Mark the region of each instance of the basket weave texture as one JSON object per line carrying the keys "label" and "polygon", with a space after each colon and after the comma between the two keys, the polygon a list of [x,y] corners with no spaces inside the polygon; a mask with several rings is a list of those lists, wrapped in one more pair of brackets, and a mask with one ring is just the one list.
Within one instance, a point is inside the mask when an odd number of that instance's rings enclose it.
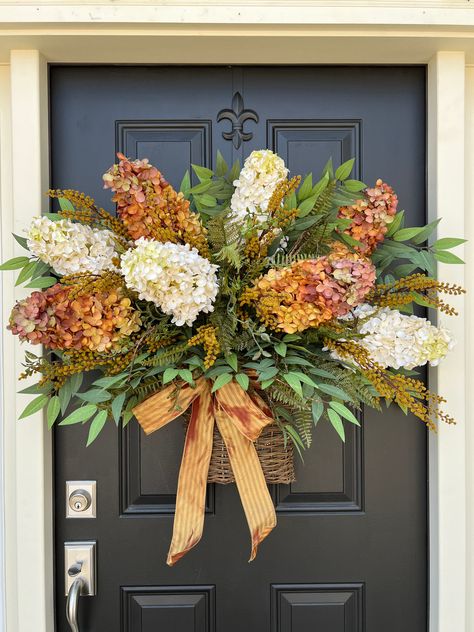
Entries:
{"label": "basket weave texture", "polygon": [[[293,453],[293,447],[290,440],[285,444],[283,434],[276,424],[270,424],[264,428],[259,438],[255,443],[256,449],[267,484],[289,484],[295,480]],[[214,426],[213,447],[208,477],[208,483],[228,484],[235,481],[225,444],[216,426]]]}

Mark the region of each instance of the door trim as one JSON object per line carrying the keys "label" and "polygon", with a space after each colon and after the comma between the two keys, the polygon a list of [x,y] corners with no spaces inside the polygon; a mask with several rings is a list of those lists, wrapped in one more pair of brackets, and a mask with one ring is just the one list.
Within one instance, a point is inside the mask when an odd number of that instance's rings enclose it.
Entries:
{"label": "door trim", "polygon": [[[20,423],[15,420],[25,404],[24,397],[15,395],[23,350],[2,327],[3,361],[3,383],[4,533],[6,608],[3,627],[10,632],[50,632],[54,629],[52,489],[52,463],[51,440],[40,413]],[[467,632],[471,615],[466,609],[466,588],[472,589],[474,562],[471,548],[467,546],[466,528],[472,529],[473,500],[466,497],[474,490],[474,475],[465,455],[474,448],[474,431],[469,428],[466,413],[472,414],[465,389],[471,375],[474,344],[468,327],[469,315],[465,310],[472,305],[474,261],[471,257],[465,270],[440,264],[439,273],[442,279],[459,281],[464,272],[471,298],[455,300],[461,316],[450,323],[459,342],[449,359],[430,372],[430,380],[437,382],[459,424],[455,427],[440,428],[439,436],[430,436],[429,492],[430,496],[430,632]],[[16,249],[9,235],[11,231],[20,232],[43,206],[49,171],[48,154],[47,61],[38,49],[11,50],[9,66],[0,67],[0,200],[2,216],[2,258],[10,258]],[[428,205],[430,218],[445,216],[438,236],[465,235],[474,239],[473,208],[474,187],[466,177],[468,207],[464,205],[466,169],[474,166],[474,121],[471,112],[474,105],[474,68],[466,69],[464,51],[438,52],[434,49],[426,60],[428,67]],[[25,290],[14,288],[14,274],[3,274],[2,294],[4,326],[13,300],[23,295]],[[206,62],[217,50],[211,37],[204,40],[194,52],[194,61]],[[67,36],[63,45],[56,40],[56,53],[49,61],[62,62],[71,52]],[[260,61],[260,39],[245,42],[247,56],[251,50],[255,62]],[[418,46],[414,37],[411,46],[413,62],[420,63]],[[88,56],[87,49],[74,48],[77,62]],[[240,44],[238,34],[230,45],[237,59]],[[369,61],[373,56],[373,43],[367,37],[366,50]],[[308,62],[304,47],[300,51],[300,63]],[[284,48],[286,35],[282,32],[279,45]],[[465,96],[467,105],[467,120],[464,116]]]}

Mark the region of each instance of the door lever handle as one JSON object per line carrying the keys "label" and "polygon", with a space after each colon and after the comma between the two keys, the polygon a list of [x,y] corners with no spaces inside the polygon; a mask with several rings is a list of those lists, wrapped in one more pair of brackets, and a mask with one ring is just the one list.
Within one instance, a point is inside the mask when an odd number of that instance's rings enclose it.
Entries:
{"label": "door lever handle", "polygon": [[66,616],[71,632],[79,632],[78,614],[79,602],[81,596],[92,596],[96,595],[97,588],[96,575],[96,541],[82,541],[80,542],[65,542],[64,549],[65,595],[67,596],[66,607]]}
{"label": "door lever handle", "polygon": [[78,609],[79,599],[84,585],[84,581],[81,577],[77,577],[73,582],[69,590],[66,605],[66,617],[72,632],[80,632],[78,621]]}

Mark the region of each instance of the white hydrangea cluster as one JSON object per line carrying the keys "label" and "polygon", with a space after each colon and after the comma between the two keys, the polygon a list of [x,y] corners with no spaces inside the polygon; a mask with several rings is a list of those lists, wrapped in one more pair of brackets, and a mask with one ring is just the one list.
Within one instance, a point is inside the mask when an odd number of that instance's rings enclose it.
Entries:
{"label": "white hydrangea cluster", "polygon": [[110,231],[94,229],[89,226],[67,220],[52,221],[46,217],[41,217],[33,219],[27,234],[27,244],[30,252],[49,265],[60,275],[65,275],[86,272],[97,274],[105,270],[114,270],[113,258],[117,256],[113,236]]}
{"label": "white hydrangea cluster", "polygon": [[238,178],[233,184],[236,188],[231,200],[231,218],[235,221],[243,221],[250,216],[256,216],[259,221],[265,221],[269,201],[277,185],[285,179],[289,171],[286,167],[283,159],[270,150],[260,150],[252,152],[246,160]]}
{"label": "white hydrangea cluster", "polygon": [[[353,314],[361,319],[358,328],[358,332],[366,335],[359,341],[370,353],[371,357],[379,364],[384,367],[412,369],[424,365],[428,362],[433,366],[437,365],[453,347],[455,343],[449,331],[442,327],[436,327],[427,319],[401,313],[388,307],[378,308],[368,304],[363,304],[355,309]],[[352,314],[343,318],[352,318]]]}
{"label": "white hydrangea cluster", "polygon": [[125,278],[126,285],[139,293],[139,298],[155,303],[166,314],[173,316],[172,322],[179,326],[192,324],[200,312],[212,312],[218,289],[218,283],[216,274],[218,267],[199,255],[198,251],[187,244],[183,245],[167,242],[163,243],[142,238],[135,242],[135,247],[124,253],[121,258],[121,268]]}

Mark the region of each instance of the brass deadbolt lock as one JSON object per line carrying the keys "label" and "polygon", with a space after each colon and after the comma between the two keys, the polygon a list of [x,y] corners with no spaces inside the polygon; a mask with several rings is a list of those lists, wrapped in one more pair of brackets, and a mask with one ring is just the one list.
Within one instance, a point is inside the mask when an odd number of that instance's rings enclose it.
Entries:
{"label": "brass deadbolt lock", "polygon": [[69,506],[73,512],[82,512],[87,510],[91,506],[92,500],[90,493],[86,490],[82,489],[75,489],[69,497]]}

